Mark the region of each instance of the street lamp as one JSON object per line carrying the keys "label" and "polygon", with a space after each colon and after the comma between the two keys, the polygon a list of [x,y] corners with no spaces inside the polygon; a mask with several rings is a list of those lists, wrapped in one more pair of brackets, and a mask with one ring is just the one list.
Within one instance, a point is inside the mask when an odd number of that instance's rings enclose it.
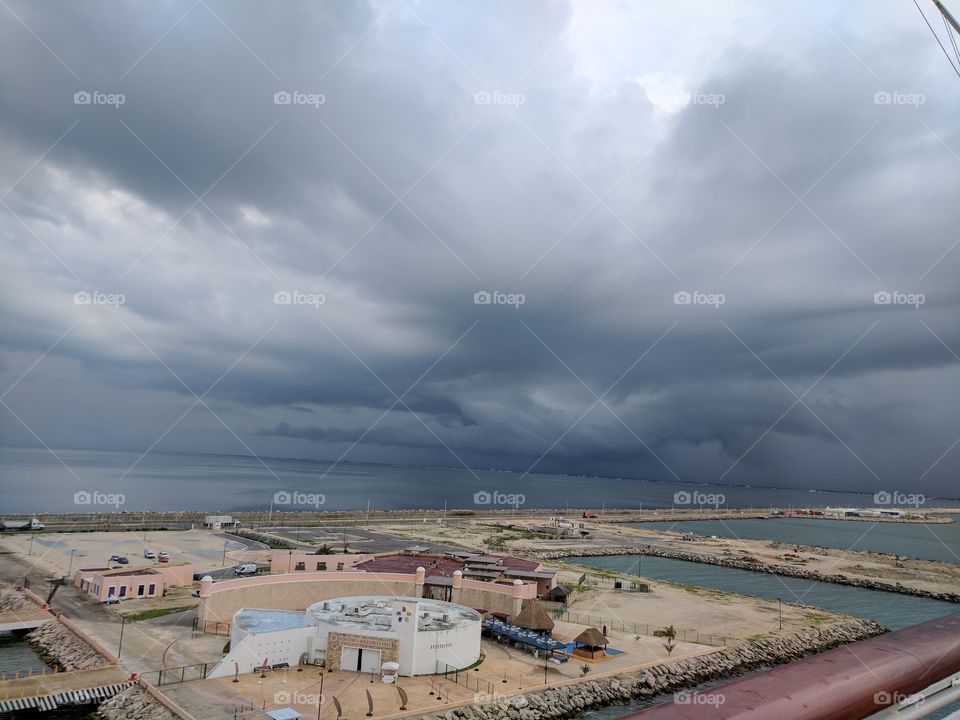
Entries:
{"label": "street lamp", "polygon": [[320,720],[322,706],[323,696],[324,672],[321,668],[320,677],[320,690],[318,700],[318,707],[317,720]]}
{"label": "street lamp", "polygon": [[222,567],[225,567],[225,564],[226,554],[229,540],[225,540],[224,543],[223,555],[222,562]]}
{"label": "street lamp", "polygon": [[72,549],[71,552],[70,559],[67,576],[69,577],[71,575],[72,569],[72,565],[74,556],[77,551],[76,549]]}
{"label": "street lamp", "polygon": [[118,648],[117,658],[119,661],[122,648],[123,632],[124,630],[126,618],[122,615],[122,621],[119,641]]}

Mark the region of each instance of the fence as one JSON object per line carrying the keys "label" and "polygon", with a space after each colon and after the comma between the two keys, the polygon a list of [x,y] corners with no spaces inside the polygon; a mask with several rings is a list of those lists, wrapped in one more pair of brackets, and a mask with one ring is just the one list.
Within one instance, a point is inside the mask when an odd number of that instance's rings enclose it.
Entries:
{"label": "fence", "polygon": [[194,618],[193,623],[193,630],[201,633],[219,635],[230,636],[231,622],[205,621],[201,623],[198,618]]}
{"label": "fence", "polygon": [[466,688],[474,691],[479,695],[487,696],[493,698],[496,694],[496,685],[473,674],[471,669],[460,670],[441,661],[437,661],[437,674],[443,674],[445,680],[450,680]]}
{"label": "fence", "polygon": [[144,681],[157,687],[196,680],[205,679],[209,671],[213,669],[218,663],[205,663],[200,664],[143,673],[140,676]]}
{"label": "fence", "polygon": [[[556,619],[581,625],[586,625],[601,628],[605,626],[609,630],[651,636],[665,627],[647,624],[630,622],[615,618],[606,618],[598,616],[567,611],[559,611],[552,613]],[[676,633],[675,640],[716,646],[729,645],[732,640],[736,642],[736,638],[701,632],[697,629],[678,628],[673,626]]]}

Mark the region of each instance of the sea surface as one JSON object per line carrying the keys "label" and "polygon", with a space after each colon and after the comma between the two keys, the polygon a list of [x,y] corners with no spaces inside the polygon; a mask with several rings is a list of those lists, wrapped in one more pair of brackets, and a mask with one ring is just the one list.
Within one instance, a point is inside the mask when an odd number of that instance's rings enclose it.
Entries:
{"label": "sea surface", "polygon": [[[79,450],[53,450],[0,448],[0,513],[21,513],[130,510],[216,510],[233,511],[267,509],[281,492],[292,502],[276,509],[309,509],[350,510],[373,509],[449,508],[554,508],[577,507],[672,508],[675,494],[685,492],[692,497],[720,493],[727,508],[866,506],[872,503],[872,494],[737,486],[709,486],[698,484],[479,470],[319,462],[307,460],[158,452],[148,454]],[[928,505],[955,506],[959,501],[929,499]],[[822,484],[828,487],[834,479],[824,478]],[[89,493],[90,503],[78,503],[89,496],[77,493]]]}
{"label": "sea surface", "polygon": [[848,550],[884,552],[922,559],[942,561],[960,564],[960,515],[949,515],[955,522],[948,524],[920,524],[804,519],[722,520],[645,523],[631,523],[632,526],[664,531],[668,530],[734,539],[765,540]]}

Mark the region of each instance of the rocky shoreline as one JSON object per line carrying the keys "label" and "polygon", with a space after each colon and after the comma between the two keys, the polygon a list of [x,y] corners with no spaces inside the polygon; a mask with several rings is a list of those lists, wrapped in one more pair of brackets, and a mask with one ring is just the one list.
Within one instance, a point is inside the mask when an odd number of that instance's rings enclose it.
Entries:
{"label": "rocky shoreline", "polygon": [[554,560],[572,557],[589,557],[631,555],[645,555],[700,563],[791,577],[814,581],[846,585],[865,589],[885,591],[955,603],[960,603],[960,594],[926,590],[905,586],[901,584],[863,578],[853,578],[840,574],[832,574],[788,565],[770,564],[749,556],[733,557],[715,556],[660,546],[642,545],[631,547],[586,549],[574,551],[555,551],[537,554],[539,558],[546,560]]}
{"label": "rocky shoreline", "polygon": [[691,689],[709,681],[730,678],[748,671],[790,662],[812,654],[885,633],[885,629],[872,621],[849,620],[833,624],[804,630],[791,635],[745,643],[706,655],[680,660],[650,668],[521,694],[500,697],[438,713],[420,715],[417,720],[498,720],[505,717],[514,720],[560,720],[573,717],[586,710]]}
{"label": "rocky shoreline", "polygon": [[135,684],[101,704],[96,715],[104,720],[177,720],[177,716],[157,701],[140,685]]}
{"label": "rocky shoreline", "polygon": [[84,670],[109,666],[113,664],[60,622],[50,621],[33,630],[25,636],[27,641],[37,652],[46,663],[61,671]]}

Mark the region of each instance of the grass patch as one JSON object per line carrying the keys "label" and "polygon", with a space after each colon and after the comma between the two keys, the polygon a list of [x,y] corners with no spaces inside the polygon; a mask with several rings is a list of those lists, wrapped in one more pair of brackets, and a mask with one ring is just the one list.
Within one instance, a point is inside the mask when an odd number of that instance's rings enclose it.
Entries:
{"label": "grass patch", "polygon": [[187,606],[181,606],[166,608],[157,608],[134,613],[120,613],[127,621],[134,622],[152,619],[175,613],[189,611],[199,606],[197,605],[191,605]]}

